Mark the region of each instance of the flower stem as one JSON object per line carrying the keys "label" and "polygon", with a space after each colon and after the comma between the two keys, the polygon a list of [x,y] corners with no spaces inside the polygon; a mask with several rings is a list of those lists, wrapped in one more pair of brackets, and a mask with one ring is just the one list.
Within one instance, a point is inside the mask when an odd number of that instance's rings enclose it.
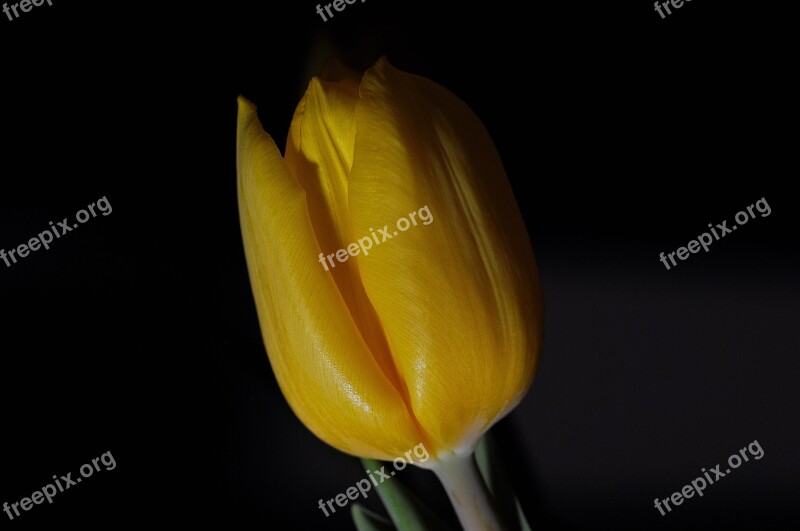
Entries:
{"label": "flower stem", "polygon": [[473,454],[463,456],[452,455],[436,463],[432,469],[444,486],[461,524],[465,531],[504,531],[493,505],[492,498],[478,469]]}

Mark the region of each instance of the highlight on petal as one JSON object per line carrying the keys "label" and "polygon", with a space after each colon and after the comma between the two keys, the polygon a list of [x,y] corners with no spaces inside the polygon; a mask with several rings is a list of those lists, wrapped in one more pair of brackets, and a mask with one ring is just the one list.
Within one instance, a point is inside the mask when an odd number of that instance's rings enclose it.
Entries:
{"label": "highlight on petal", "polygon": [[348,197],[352,230],[357,234],[368,234],[371,227],[383,227],[427,204],[434,220],[430,225],[410,230],[373,249],[368,258],[359,260],[359,269],[366,291],[379,316],[401,378],[407,386],[414,415],[437,447],[459,453],[470,453],[481,434],[515,406],[527,390],[534,374],[541,342],[542,308],[538,274],[528,236],[496,148],[481,122],[463,101],[432,81],[396,70],[384,58],[364,74],[356,114],[357,130]]}
{"label": "highlight on petal", "polygon": [[264,340],[272,367],[282,391],[295,413],[310,430],[327,443],[347,453],[379,459],[392,459],[420,442],[420,435],[400,393],[366,345],[332,276],[322,268],[318,260],[320,250],[309,211],[306,192],[289,170],[272,138],[263,130],[254,106],[240,96],[237,141],[237,165],[240,220],[249,274]]}

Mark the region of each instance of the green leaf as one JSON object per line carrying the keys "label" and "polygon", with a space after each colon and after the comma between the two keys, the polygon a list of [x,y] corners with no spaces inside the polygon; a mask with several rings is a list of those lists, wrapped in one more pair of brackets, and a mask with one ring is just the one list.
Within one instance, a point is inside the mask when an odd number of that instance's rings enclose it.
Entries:
{"label": "green leaf", "polygon": [[357,531],[396,531],[396,528],[386,519],[366,509],[358,504],[353,504],[351,511],[351,515]]}
{"label": "green leaf", "polygon": [[528,523],[518,499],[515,498],[517,508],[517,512],[521,528],[521,531],[532,531],[531,527]]}
{"label": "green leaf", "polygon": [[[447,531],[447,528],[441,520],[415,496],[394,477],[391,477],[387,480],[381,480],[376,489],[391,519],[398,531]],[[377,461],[370,459],[361,459],[365,469],[373,471],[381,470],[382,465]]]}
{"label": "green leaf", "polygon": [[475,457],[480,471],[488,488],[494,499],[495,507],[499,517],[507,526],[510,531],[530,531],[530,527],[526,519],[518,500],[513,491],[509,476],[501,458],[501,452],[493,435],[489,431],[482,439],[476,448]]}

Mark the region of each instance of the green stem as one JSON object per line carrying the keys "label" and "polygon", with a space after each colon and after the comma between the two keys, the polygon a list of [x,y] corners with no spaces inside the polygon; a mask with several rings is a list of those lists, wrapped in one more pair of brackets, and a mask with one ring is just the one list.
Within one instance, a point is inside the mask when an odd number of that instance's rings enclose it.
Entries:
{"label": "green stem", "polygon": [[476,464],[473,454],[465,456],[451,455],[433,465],[432,469],[444,486],[461,524],[465,531],[505,531],[495,511],[490,494]]}

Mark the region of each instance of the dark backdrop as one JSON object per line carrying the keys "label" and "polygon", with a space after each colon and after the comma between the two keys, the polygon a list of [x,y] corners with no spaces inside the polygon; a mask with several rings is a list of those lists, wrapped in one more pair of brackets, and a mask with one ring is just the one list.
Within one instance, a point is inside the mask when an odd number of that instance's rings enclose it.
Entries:
{"label": "dark backdrop", "polygon": [[[784,7],[689,2],[662,21],[650,3],[497,3],[365,1],[322,23],[311,2],[113,5],[54,1],[10,22],[0,17],[1,83],[0,248],[8,250],[105,195],[113,209],[9,268],[0,261],[0,442],[0,502],[15,502],[105,452],[112,452],[118,468],[97,474],[11,522],[0,512],[3,529],[40,529],[57,522],[95,528],[166,523],[180,528],[205,524],[230,529],[352,529],[347,513],[325,518],[316,506],[364,477],[359,462],[322,444],[298,422],[279,392],[262,346],[240,242],[235,190],[236,95],[256,101],[264,125],[282,147],[293,111],[326,45],[359,67],[383,53],[401,69],[429,76],[465,100],[485,122],[504,160],[539,261],[546,302],[545,344],[534,386],[521,405],[497,427],[521,502],[536,529],[787,529],[797,500],[799,293],[796,200],[793,190],[791,65]],[[653,506],[654,497],[664,498],[756,439],[766,452],[663,518]],[[764,197],[773,210],[669,271],[657,259]],[[402,477],[436,505],[445,498],[428,472],[406,471]]]}

